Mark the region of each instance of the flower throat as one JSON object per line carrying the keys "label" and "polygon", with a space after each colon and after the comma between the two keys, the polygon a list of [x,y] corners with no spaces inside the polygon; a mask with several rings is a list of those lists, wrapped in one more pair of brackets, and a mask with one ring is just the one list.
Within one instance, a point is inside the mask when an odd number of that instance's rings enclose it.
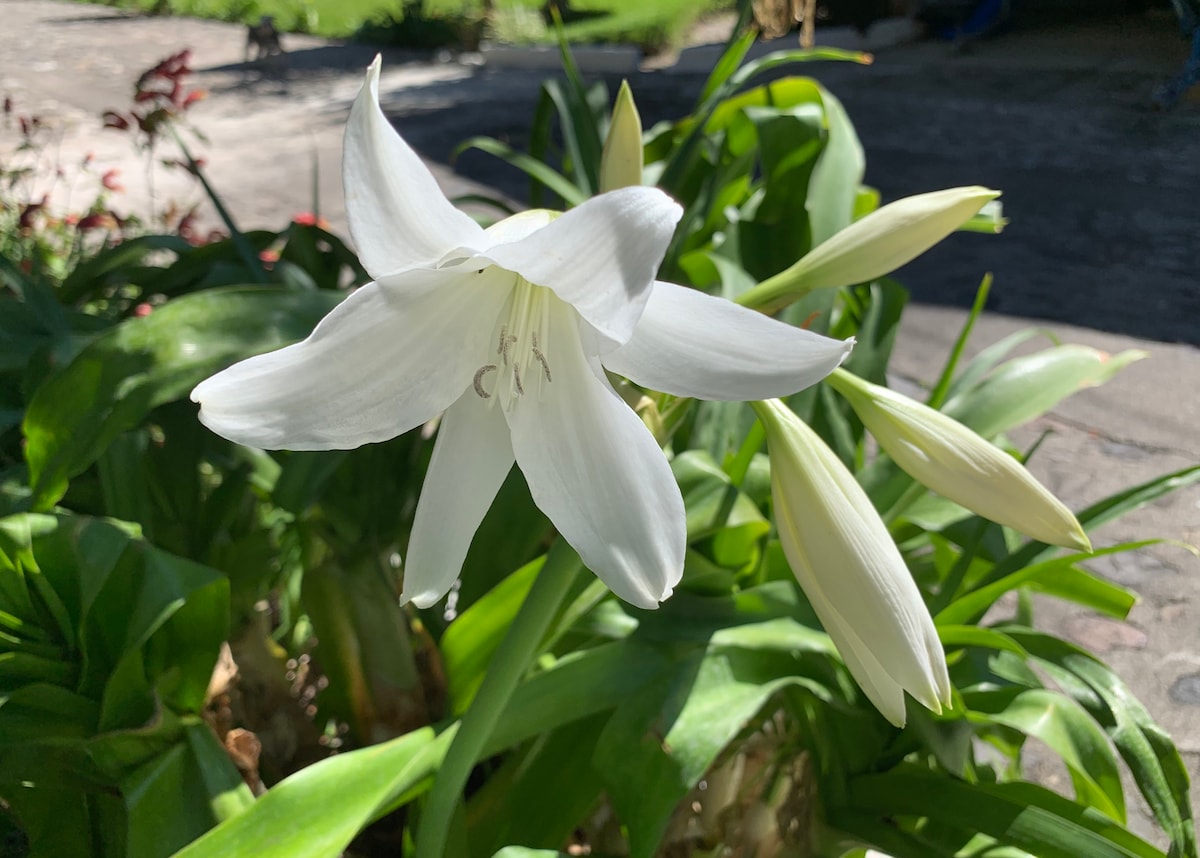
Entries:
{"label": "flower throat", "polygon": [[495,363],[484,364],[475,373],[473,387],[476,394],[485,400],[493,398],[484,385],[490,372],[498,372],[497,392],[506,411],[531,387],[539,389],[543,376],[547,383],[552,382],[552,372],[544,351],[548,338],[550,303],[554,294],[544,287],[537,286],[518,276],[508,307],[505,321],[500,327],[495,343]]}

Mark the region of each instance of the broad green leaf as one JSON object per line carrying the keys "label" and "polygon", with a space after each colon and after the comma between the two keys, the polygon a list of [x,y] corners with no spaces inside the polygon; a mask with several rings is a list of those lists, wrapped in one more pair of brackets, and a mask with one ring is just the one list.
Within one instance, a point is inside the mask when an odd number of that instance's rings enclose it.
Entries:
{"label": "broad green leaf", "polygon": [[1083,681],[1102,702],[1098,707],[1085,694],[1076,697],[1104,725],[1158,821],[1171,840],[1170,858],[1195,856],[1197,847],[1188,773],[1178,750],[1171,738],[1153,719],[1120,678],[1101,662],[1079,648],[1052,636],[1026,628],[1004,627],[1004,631],[1045,665],[1068,671]]}
{"label": "broad green leaf", "polygon": [[600,775],[591,764],[591,756],[607,715],[602,714],[570,723],[535,739],[525,748],[507,758],[470,799],[467,812],[472,854],[485,857],[509,842],[531,846],[554,847],[566,842],[597,802],[603,789]]}
{"label": "broad green leaf", "polygon": [[452,714],[459,715],[466,711],[483,678],[487,665],[517,613],[545,560],[544,556],[527,564],[507,577],[502,582],[473,604],[450,624],[440,642],[440,649],[448,685],[447,692]]}
{"label": "broad green leaf", "polygon": [[532,736],[546,732],[564,724],[613,708],[623,700],[652,684],[663,682],[671,667],[671,658],[661,649],[630,640],[622,640],[567,655],[557,661],[552,668],[534,674],[517,688],[487,744],[487,753],[495,753]]}
{"label": "broad green leaf", "polygon": [[218,572],[144,543],[128,525],[80,516],[24,514],[0,520],[0,611],[8,611],[7,627],[22,629],[42,628],[42,639],[57,646],[62,670],[52,671],[0,637],[0,657],[11,669],[0,684],[0,771],[3,779],[24,789],[15,805],[37,854],[52,854],[64,834],[41,827],[36,814],[62,790],[89,789],[113,798],[116,804],[86,800],[79,810],[93,829],[112,828],[111,844],[128,843],[128,854],[167,854],[247,805],[252,797],[210,729],[193,714],[201,710],[220,644],[228,635],[228,584]]}
{"label": "broad green leaf", "polygon": [[943,411],[968,426],[984,437],[990,438],[1042,415],[1068,396],[1083,388],[1103,384],[1129,364],[1146,356],[1144,352],[1131,350],[1113,356],[1086,346],[1068,344],[1009,361],[998,368],[973,388],[954,395],[945,404]]}
{"label": "broad green leaf", "polygon": [[[937,625],[975,622],[1006,592],[1021,586],[1036,586],[1045,581],[1051,582],[1045,586],[1050,593],[1068,598],[1079,596],[1082,602],[1092,607],[1115,606],[1114,615],[1122,616],[1131,604],[1126,600],[1134,598],[1128,592],[1093,577],[1078,570],[1066,573],[1062,570],[1072,570],[1075,564],[1093,558],[1136,549],[1155,544],[1159,540],[1147,540],[1142,542],[1124,543],[1097,550],[1091,553],[1074,553],[1029,565],[1000,579],[973,590],[958,598],[936,615]],[[1093,599],[1095,593],[1102,594]]]}
{"label": "broad green leaf", "polygon": [[68,480],[88,467],[117,434],[137,425],[154,407],[184,397],[199,381],[235,361],[301,339],[345,294],[326,290],[297,292],[267,287],[213,289],[171,301],[145,318],[128,319],[95,339],[67,366],[40,387],[30,404],[23,424],[36,508],[46,508],[58,500],[66,490]]}
{"label": "broad green leaf", "polygon": [[1024,649],[1010,637],[993,629],[974,625],[945,625],[937,626],[938,635],[946,648],[961,647],[979,647],[1011,653],[1023,658],[1028,655]]}
{"label": "broad green leaf", "polygon": [[335,717],[349,723],[359,746],[401,735],[430,722],[421,678],[418,673],[408,619],[396,602],[399,589],[395,574],[383,569],[375,552],[369,551],[353,556],[328,557],[322,562],[309,563],[302,579],[301,600],[318,642],[315,653],[330,684],[321,694],[319,703],[323,717]]}
{"label": "broad green leaf", "polygon": [[[334,858],[368,822],[410,800],[426,790],[455,734],[456,726],[439,734],[427,727],[382,744],[334,756],[299,771],[272,788],[249,809],[227,821],[178,853],[178,858],[227,858],[244,855],[256,858]],[[652,648],[620,642],[566,657],[551,668],[538,673],[517,688],[484,751],[488,756],[580,718],[604,711],[659,677],[665,660]]]}
{"label": "broad green leaf", "polygon": [[982,379],[1014,349],[1021,344],[1036,337],[1043,337],[1056,346],[1061,344],[1053,332],[1046,328],[1029,327],[1015,332],[985,348],[969,362],[960,375],[952,380],[947,387],[944,395],[936,406],[930,401],[931,407],[941,408],[946,399],[955,397],[976,387]]}
{"label": "broad green leaf", "polygon": [[677,455],[671,462],[672,471],[683,495],[686,510],[688,540],[695,541],[729,527],[749,526],[753,529],[752,538],[756,539],[766,534],[771,527],[754,503],[737,489],[728,476],[705,451],[690,450]]}
{"label": "broad green leaf", "polygon": [[963,697],[968,719],[978,722],[1000,724],[1042,741],[1064,761],[1071,775],[1076,791],[1076,800],[1081,804],[1099,809],[1120,823],[1125,824],[1125,804],[1115,755],[1103,730],[1075,701],[1065,695],[1045,689],[1001,689],[993,691],[966,692]]}
{"label": "broad green leaf", "polygon": [[818,84],[827,132],[826,142],[810,178],[807,202],[812,245],[818,245],[853,222],[855,201],[865,170],[865,157],[861,144],[847,113],[839,100]]}
{"label": "broad green leaf", "polygon": [[629,830],[630,854],[636,858],[647,858],[654,854],[677,803],[692,789],[720,754],[773,694],[790,684],[803,684],[793,654],[714,645],[706,652],[697,650],[677,663],[671,677],[623,700],[600,736],[593,762],[604,780],[618,817]]}
{"label": "broad green leaf", "polygon": [[887,773],[860,776],[850,781],[846,809],[869,812],[885,817],[923,817],[941,824],[991,836],[1002,844],[1016,847],[1043,858],[1164,858],[1162,853],[1095,809],[1084,807],[1036,785],[1026,783],[972,784],[904,763]]}
{"label": "broad green leaf", "polygon": [[59,300],[67,304],[75,302],[106,287],[125,285],[127,272],[153,254],[167,250],[181,257],[193,251],[192,246],[181,237],[172,235],[147,235],[125,240],[100,252],[79,264],[63,282],[59,291]]}
{"label": "broad green leaf", "polygon": [[438,736],[432,728],[424,728],[389,742],[334,756],[300,770],[269,790],[248,809],[178,851],[175,858],[233,858],[244,855],[259,858],[335,858],[367,823],[395,796],[428,779],[436,769],[454,732],[448,731]]}
{"label": "broad green leaf", "polygon": [[217,823],[251,807],[253,798],[208,726],[198,719],[186,728],[186,738],[165,752],[156,756],[120,782],[119,787],[125,799],[128,824],[127,839],[129,855],[170,855],[210,829]]}

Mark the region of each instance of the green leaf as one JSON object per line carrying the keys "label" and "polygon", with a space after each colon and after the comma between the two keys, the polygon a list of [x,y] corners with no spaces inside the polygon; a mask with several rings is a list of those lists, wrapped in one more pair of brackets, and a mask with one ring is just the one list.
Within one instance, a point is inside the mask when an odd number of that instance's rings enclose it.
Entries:
{"label": "green leaf", "polygon": [[[1017,847],[1041,858],[1160,858],[1164,854],[1095,809],[1084,807],[1036,785],[1026,783],[972,784],[904,763],[888,773],[855,777],[849,784],[847,810],[868,811],[882,818],[923,817],[945,826],[988,835],[1001,844]],[[829,814],[835,827],[838,822],[838,810]]]}
{"label": "green leaf", "polygon": [[1055,334],[1047,328],[1029,327],[1017,331],[986,347],[967,364],[962,373],[949,384],[943,402],[948,398],[953,398],[978,386],[981,380],[1014,349],[1021,344],[1036,337],[1044,337],[1056,346],[1061,344]]}
{"label": "green leaf", "polygon": [[472,855],[486,856],[507,843],[521,843],[531,846],[552,847],[565,843],[600,797],[603,787],[600,775],[591,764],[591,756],[607,715],[602,714],[570,723],[535,739],[523,750],[510,756],[471,798],[467,812]]}
{"label": "green leaf", "polygon": [[761,649],[749,650],[714,643],[706,652],[698,650],[677,662],[669,679],[654,684],[623,700],[600,736],[593,762],[606,783],[608,794],[621,821],[629,830],[630,854],[636,858],[647,858],[654,854],[677,803],[694,787],[718,756],[775,693],[790,684],[803,684],[793,653]]}
{"label": "green leaf", "polygon": [[207,725],[197,720],[186,728],[186,739],[148,762],[121,782],[119,786],[125,799],[128,822],[128,855],[169,855],[206,832],[218,822],[252,806],[253,798]]}
{"label": "green leaf", "polygon": [[770,525],[762,515],[756,504],[738,490],[729,477],[705,451],[689,450],[678,455],[672,460],[671,467],[685,501],[688,540],[694,541],[730,527],[748,526],[751,530],[750,539],[758,539],[769,531]]}
{"label": "green leaf", "polygon": [[960,359],[976,322],[981,315],[986,304],[993,280],[991,273],[987,273],[983,278],[977,290],[973,305],[953,346],[937,382],[931,391],[927,403],[931,408],[940,409],[948,394]]}
{"label": "green leaf", "polygon": [[1096,709],[1097,704],[1086,695],[1078,695],[1078,702],[1092,710],[1092,715],[1103,723],[1160,825],[1171,839],[1170,858],[1183,858],[1196,855],[1197,848],[1187,769],[1174,743],[1127,687],[1107,666],[1077,647],[1052,636],[1025,628],[1007,627],[1003,630],[1045,665],[1058,668],[1079,678],[1098,697],[1106,711]]}
{"label": "green leaf", "polygon": [[478,136],[467,140],[457,146],[452,154],[456,157],[468,149],[474,148],[495,156],[520,169],[561,197],[569,208],[578,205],[586,199],[587,195],[562,174],[546,164],[493,138]]}
{"label": "green leaf", "polygon": [[1025,658],[1028,654],[1020,645],[1009,636],[990,628],[972,625],[938,625],[937,629],[939,637],[945,647],[949,648],[960,647],[978,647],[1007,652]]}
{"label": "green leaf", "polygon": [[1067,344],[1008,361],[973,388],[956,394],[947,401],[943,410],[988,439],[1044,414],[1065,398],[1082,388],[1102,384],[1130,363],[1145,357],[1145,352],[1132,350],[1111,356],[1086,346]]}
{"label": "green leaf", "polygon": [[448,627],[439,645],[448,684],[447,691],[452,715],[460,715],[466,711],[483,678],[488,663],[504,636],[505,630],[510,626],[544,562],[543,557],[529,563],[510,575],[456,618]]}
{"label": "green leaf", "polygon": [[[338,855],[367,823],[417,796],[427,788],[455,734],[455,727],[438,734],[431,728],[425,728],[385,743],[331,757],[301,770],[275,786],[249,808],[182,850],[176,858],[225,858],[249,854],[258,858],[327,858]],[[622,641],[566,657],[551,668],[534,675],[517,688],[484,750],[488,756],[580,718],[612,708],[617,702],[660,678],[664,660],[652,647]]]}
{"label": "green leaf", "polygon": [[702,103],[715,93],[741,65],[751,46],[755,43],[758,34],[754,28],[734,28],[729,38],[726,48],[708,76],[699,98]]}
{"label": "green leaf", "polygon": [[1096,578],[1090,574],[1074,568],[1074,564],[1093,558],[1136,549],[1155,544],[1160,540],[1146,540],[1141,542],[1123,543],[1097,550],[1091,553],[1074,553],[1032,564],[969,592],[955,600],[934,617],[938,625],[976,622],[1005,593],[1022,586],[1042,587],[1051,594],[1073,599],[1098,609],[1110,608],[1113,615],[1124,617],[1135,597],[1127,591]]}
{"label": "green leaf", "polygon": [[534,674],[518,687],[486,745],[487,753],[495,753],[526,739],[579,719],[614,708],[623,700],[649,686],[663,682],[671,668],[671,659],[659,648],[634,641],[622,640],[567,655],[557,661],[552,668]]}
{"label": "green leaf", "polygon": [[182,237],[171,235],[147,235],[125,240],[92,256],[79,264],[63,282],[59,290],[59,300],[65,304],[73,303],[104,288],[127,282],[124,272],[136,265],[141,264],[148,256],[165,250],[182,257],[194,249]]}
{"label": "green leaf", "polygon": [[1067,766],[1075,786],[1077,803],[1099,809],[1120,823],[1125,824],[1125,804],[1115,755],[1104,731],[1075,701],[1065,695],[1045,689],[1017,689],[965,692],[963,697],[968,719],[977,722],[1003,725],[1040,740],[1059,756]]}
{"label": "green leaf", "polygon": [[247,810],[215,828],[177,853],[175,858],[229,858],[233,856],[255,856],[259,858],[328,858],[339,855],[347,845],[395,796],[430,778],[454,733],[450,730],[438,736],[432,728],[424,728],[389,742],[331,757],[300,770],[269,790]]}
{"label": "green leaf", "polygon": [[69,478],[85,470],[119,433],[137,425],[154,407],[183,397],[201,380],[239,359],[276,348],[304,337],[345,294],[326,290],[295,292],[267,287],[241,287],[206,291],[174,300],[145,317],[127,320],[96,338],[66,367],[41,386],[30,403],[24,423],[35,508],[45,509],[62,497]]}
{"label": "green leaf", "polygon": [[861,144],[848,115],[838,99],[817,84],[824,111],[824,119],[827,131],[826,142],[811,175],[806,203],[809,217],[811,242],[813,246],[821,243],[853,222],[856,197],[865,171],[865,157]]}

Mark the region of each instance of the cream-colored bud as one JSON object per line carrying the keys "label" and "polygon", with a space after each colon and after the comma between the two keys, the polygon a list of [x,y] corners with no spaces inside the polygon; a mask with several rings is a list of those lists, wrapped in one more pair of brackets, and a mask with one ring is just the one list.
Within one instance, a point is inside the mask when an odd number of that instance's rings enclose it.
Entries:
{"label": "cream-colored bud", "polygon": [[601,192],[642,184],[643,158],[642,124],[628,82],[623,81],[617,95],[607,136],[602,150],[599,179]]}
{"label": "cream-colored bud", "polygon": [[892,390],[871,383],[840,369],[827,379],[833,388],[843,395],[882,449],[908,474],[938,494],[990,520],[1012,528],[1042,542],[1090,552],[1090,542],[1073,513],[1033,477],[1021,463],[951,417]]}
{"label": "cream-colored bud", "polygon": [[888,530],[854,476],[818,435],[777,399],[752,404],[766,431],[770,460],[775,524],[790,567],[856,681],[879,711],[897,727],[905,723],[904,691],[936,713],[951,702],[951,690],[944,654],[933,621],[918,589]]}
{"label": "cream-colored bud", "polygon": [[816,289],[838,287],[868,282],[891,272],[919,256],[970,220],[988,202],[998,197],[1000,192],[978,186],[955,188],[907,197],[886,205],[851,224],[814,248],[793,265],[743,294],[739,302],[769,313]]}

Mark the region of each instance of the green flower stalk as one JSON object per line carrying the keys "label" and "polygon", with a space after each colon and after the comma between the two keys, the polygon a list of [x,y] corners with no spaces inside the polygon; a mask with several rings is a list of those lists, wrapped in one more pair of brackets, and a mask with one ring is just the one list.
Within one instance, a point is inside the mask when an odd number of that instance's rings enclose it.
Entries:
{"label": "green flower stalk", "polygon": [[978,186],[949,189],[902,198],[867,215],[829,238],[788,268],[744,293],[738,303],[766,312],[773,312],[817,289],[834,288],[869,282],[893,271],[917,257],[955,231],[979,212],[985,204],[999,196],[1000,192]]}
{"label": "green flower stalk", "polygon": [[845,398],[884,451],[910,476],[944,497],[988,519],[1014,529],[1042,542],[1090,552],[1091,544],[1073,513],[1031,475],[1022,464],[953,418],[908,397],[838,369],[827,380]]}
{"label": "green flower stalk", "polygon": [[898,727],[906,724],[905,691],[935,713],[951,703],[951,689],[944,654],[929,611],[886,527],[856,479],[814,431],[779,400],[751,403],[765,429],[771,462],[771,480],[775,522],[783,549],[795,576],[859,686],[884,717]]}
{"label": "green flower stalk", "polygon": [[614,105],[610,124],[602,152],[599,177],[600,191],[604,192],[642,184],[644,160],[641,120],[628,82],[623,80]]}

